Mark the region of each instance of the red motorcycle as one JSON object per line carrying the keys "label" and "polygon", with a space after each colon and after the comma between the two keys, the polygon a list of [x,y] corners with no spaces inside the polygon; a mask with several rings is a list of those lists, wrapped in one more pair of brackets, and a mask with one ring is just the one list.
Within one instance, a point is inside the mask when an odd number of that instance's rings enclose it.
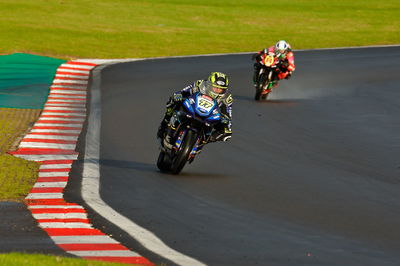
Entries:
{"label": "red motorcycle", "polygon": [[278,81],[278,75],[280,71],[280,67],[282,67],[281,61],[277,58],[271,55],[267,54],[263,54],[260,61],[261,67],[259,71],[258,78],[258,82],[256,86],[255,100],[257,101],[261,100],[266,100],[273,87]]}

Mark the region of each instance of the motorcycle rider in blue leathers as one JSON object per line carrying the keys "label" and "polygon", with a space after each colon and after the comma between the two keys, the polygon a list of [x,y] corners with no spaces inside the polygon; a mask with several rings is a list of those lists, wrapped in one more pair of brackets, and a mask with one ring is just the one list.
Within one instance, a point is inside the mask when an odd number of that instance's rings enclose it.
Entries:
{"label": "motorcycle rider in blue leathers", "polygon": [[206,90],[209,96],[217,101],[222,118],[221,117],[221,122],[214,126],[215,130],[207,142],[226,141],[230,139],[232,134],[232,107],[233,99],[231,94],[228,90],[228,85],[229,83],[227,75],[220,72],[212,72],[206,80],[197,80],[192,84],[173,94],[168,101],[166,105],[166,112],[157,133],[157,138],[162,139],[169,125],[170,120],[174,110],[179,104],[183,102],[185,98],[200,91],[203,86],[207,86],[211,89]]}

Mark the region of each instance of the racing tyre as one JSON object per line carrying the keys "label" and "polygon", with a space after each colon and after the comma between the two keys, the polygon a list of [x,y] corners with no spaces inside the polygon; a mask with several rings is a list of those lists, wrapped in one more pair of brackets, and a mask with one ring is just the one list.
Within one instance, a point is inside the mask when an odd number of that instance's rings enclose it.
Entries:
{"label": "racing tyre", "polygon": [[267,99],[269,94],[271,93],[269,91],[268,93],[261,95],[261,98],[262,100],[266,100]]}
{"label": "racing tyre", "polygon": [[189,129],[183,139],[182,144],[180,148],[177,152],[176,156],[173,160],[171,167],[171,172],[174,174],[179,174],[185,165],[188,160],[190,153],[192,150],[197,140],[197,133]]}
{"label": "racing tyre", "polygon": [[165,172],[170,170],[171,166],[171,162],[168,156],[165,151],[161,151],[158,158],[157,162],[157,166],[161,171]]}
{"label": "racing tyre", "polygon": [[263,88],[265,86],[263,86],[265,79],[264,75],[261,75],[259,79],[259,81],[258,85],[256,89],[255,100],[258,101],[261,99]]}
{"label": "racing tyre", "polygon": [[258,101],[260,100],[262,90],[258,88],[256,89],[255,100]]}

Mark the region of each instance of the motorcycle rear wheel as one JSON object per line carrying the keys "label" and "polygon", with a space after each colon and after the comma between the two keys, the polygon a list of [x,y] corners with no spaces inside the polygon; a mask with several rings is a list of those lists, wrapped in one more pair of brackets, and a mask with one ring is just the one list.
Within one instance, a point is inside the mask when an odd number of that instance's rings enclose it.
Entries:
{"label": "motorcycle rear wheel", "polygon": [[160,153],[157,162],[157,166],[161,171],[166,172],[170,170],[171,169],[171,165],[172,163],[165,151],[160,151]]}

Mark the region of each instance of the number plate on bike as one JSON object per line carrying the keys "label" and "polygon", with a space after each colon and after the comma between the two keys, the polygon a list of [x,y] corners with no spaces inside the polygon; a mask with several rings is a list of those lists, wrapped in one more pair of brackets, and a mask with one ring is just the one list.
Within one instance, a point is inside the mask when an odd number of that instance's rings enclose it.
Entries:
{"label": "number plate on bike", "polygon": [[274,57],[270,55],[268,55],[264,58],[264,62],[265,66],[269,67],[269,66],[273,65],[274,61]]}
{"label": "number plate on bike", "polygon": [[198,97],[197,109],[204,113],[208,113],[211,112],[215,104],[213,100],[208,97],[203,96],[199,96],[201,97]]}

